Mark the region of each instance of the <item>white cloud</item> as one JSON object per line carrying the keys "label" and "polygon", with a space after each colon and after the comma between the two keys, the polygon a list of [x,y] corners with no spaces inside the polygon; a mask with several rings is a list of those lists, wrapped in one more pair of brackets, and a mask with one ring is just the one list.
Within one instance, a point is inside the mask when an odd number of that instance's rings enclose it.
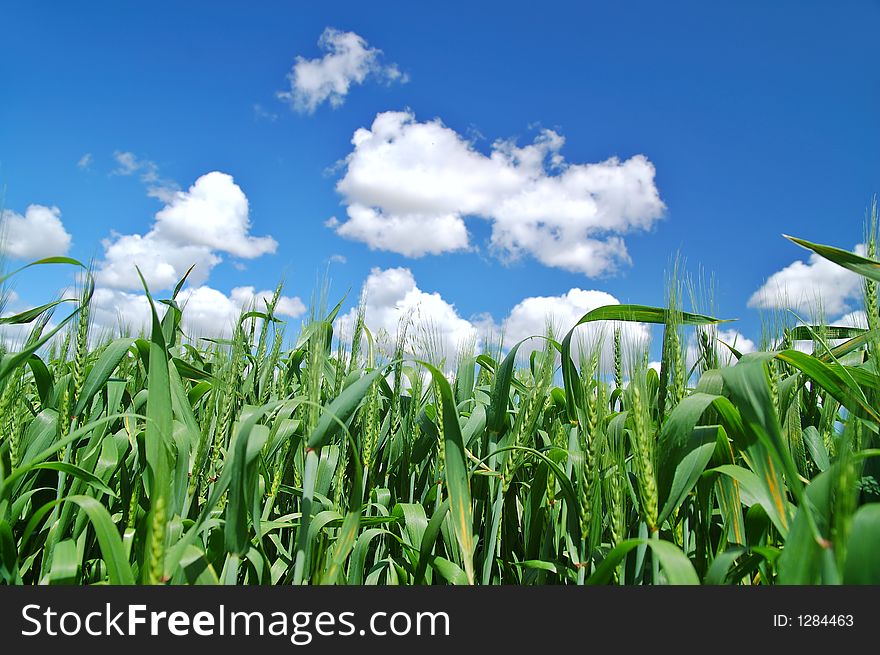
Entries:
{"label": "white cloud", "polygon": [[[365,323],[373,334],[383,333],[383,351],[388,353],[395,343],[401,319],[409,317],[408,340],[410,353],[420,357],[437,354],[439,358],[445,357],[447,365],[452,364],[460,347],[469,344],[494,348],[503,334],[505,350],[526,337],[545,335],[548,321],[553,324],[556,337],[561,338],[587,312],[600,306],[620,303],[615,297],[602,291],[573,289],[559,296],[526,298],[513,307],[508,316],[498,324],[489,314],[480,314],[467,319],[461,316],[454,305],[435,292],[428,292],[419,288],[411,271],[406,268],[379,269],[374,267],[363,286],[363,296],[365,300]],[[588,324],[579,328],[573,341],[575,358],[583,345],[589,349],[596,343],[600,333],[605,335],[602,345],[602,365],[609,368],[612,364],[613,346],[610,325]],[[648,345],[650,333],[646,324],[620,323],[625,361],[634,353],[641,353]],[[357,312],[353,309],[339,320],[337,337],[351,339]],[[545,347],[544,340],[533,339],[523,344],[518,352],[523,355]]]}
{"label": "white cloud", "polygon": [[[183,289],[176,300],[183,310],[182,330],[191,338],[208,337],[230,337],[235,323],[243,309],[265,310],[263,299],[270,300],[273,294],[271,290],[255,291],[254,286],[234,287],[228,295],[207,285]],[[146,295],[102,287],[96,289],[92,299],[91,310],[96,333],[103,331],[116,331],[122,328],[135,334],[143,330],[148,332],[151,324],[151,313]],[[298,318],[306,309],[300,298],[281,296],[275,312],[280,317]],[[164,305],[156,305],[160,315],[164,315]]]}
{"label": "white cloud", "polygon": [[[0,344],[8,350],[16,351],[23,347],[32,333],[34,322],[27,324],[4,324],[0,325]],[[50,321],[44,328],[42,334],[46,334],[56,327],[57,323]]]}
{"label": "white cloud", "polygon": [[757,351],[757,344],[737,330],[732,328],[726,329],[720,329],[716,325],[693,329],[687,345],[686,356],[686,365],[689,371],[702,355],[699,340],[700,329],[706,330],[714,346],[718,364],[722,366],[729,366],[737,363],[735,357],[727,346],[734,348],[743,355]]}
{"label": "white cloud", "polygon": [[[90,305],[90,316],[92,323],[92,336],[99,335],[105,332],[117,333],[117,331],[137,334],[142,331],[148,332],[151,324],[149,304],[145,294],[132,293],[104,287],[95,288]],[[159,305],[157,309],[165,306]]]}
{"label": "white cloud", "polygon": [[832,325],[839,326],[856,327],[866,329],[868,328],[867,317],[864,310],[858,310],[847,313],[831,323]]}
{"label": "white cloud", "polygon": [[453,214],[410,216],[383,215],[371,208],[353,204],[348,209],[349,220],[339,226],[336,231],[341,236],[366,243],[373,249],[387,250],[399,253],[409,257],[420,257],[426,254],[439,254],[468,248],[468,232],[461,217]]}
{"label": "white cloud", "polygon": [[[253,286],[234,287],[229,295],[231,300],[238,308],[254,306],[257,311],[265,311],[267,303],[271,301],[274,291],[270,290],[255,291]],[[281,295],[274,310],[276,315],[297,318],[303,315],[306,311],[306,307],[299,297],[290,297]]]}
{"label": "white cloud", "polygon": [[[539,296],[527,298],[517,304],[502,323],[505,345],[507,349],[526,337],[546,334],[548,322],[552,325],[555,338],[560,341],[585,314],[601,306],[621,304],[614,296],[603,291],[574,288],[559,296]],[[602,347],[601,364],[607,371],[613,364],[613,326],[620,326],[622,350],[626,364],[633,355],[640,354],[648,346],[650,339],[650,330],[645,324],[628,322],[595,322],[579,326],[572,339],[573,355],[577,364],[582,349],[589,353],[598,344]],[[523,354],[545,347],[543,341],[531,340],[520,347]]]}
{"label": "white cloud", "polygon": [[[23,347],[38,322],[33,321],[29,323],[17,324],[0,324],[0,343],[8,350],[18,350]],[[3,318],[15,315],[35,307],[36,305],[23,301],[17,292],[7,287],[5,291],[5,297],[2,306],[2,314]],[[54,317],[59,311],[63,317],[74,307],[70,305],[62,305],[48,311],[50,315],[42,331],[43,335],[47,334],[57,326],[57,322]],[[54,339],[59,339],[61,335],[56,335]],[[59,297],[67,297],[65,294]]]}
{"label": "white cloud", "polygon": [[89,170],[93,159],[92,154],[93,153],[87,152],[77,161],[77,167],[82,170]]}
{"label": "white cloud", "polygon": [[[748,307],[769,309],[776,308],[789,308],[804,315],[820,312],[826,315],[836,315],[847,311],[850,307],[850,302],[860,297],[862,286],[862,278],[856,274],[814,253],[812,253],[807,263],[799,260],[772,274],[767,280],[748,300]],[[854,250],[861,255],[865,254],[864,244],[858,244]]]}
{"label": "white cloud", "polygon": [[156,221],[154,229],[159,237],[173,242],[204,246],[248,259],[275,252],[278,243],[271,237],[253,237],[248,234],[250,229],[249,204],[246,196],[230,175],[215,171],[202,176],[185,192],[178,192],[168,204],[156,214]]}
{"label": "white cloud", "polygon": [[134,266],[139,266],[152,291],[171,288],[192,264],[196,265],[189,281],[197,287],[206,281],[212,268],[221,261],[220,252],[248,259],[275,252],[278,243],[270,236],[251,237],[248,199],[230,175],[214,171],[201,176],[186,192],[177,191],[156,215],[152,227],[146,234],[117,235],[103,242],[105,252],[96,274],[98,284],[119,289],[136,290],[142,288]]}
{"label": "white cloud", "polygon": [[110,239],[103,240],[104,256],[95,275],[99,284],[114,288],[134,290],[143,288],[134,266],[139,268],[152,292],[172,288],[191,265],[195,265],[188,281],[197,286],[207,281],[211,269],[223,260],[206,246],[182,244],[159,237],[154,229],[144,235],[115,235]]}
{"label": "white cloud", "polygon": [[[411,271],[406,268],[379,269],[373,268],[363,286],[363,295],[365,299],[365,325],[376,336],[381,335],[387,353],[393,348],[401,319],[407,319],[412,322],[407,331],[409,352],[421,357],[430,357],[439,360],[445,358],[447,364],[452,364],[460,345],[477,340],[477,331],[473,324],[460,316],[454,305],[444,300],[439,293],[425,292],[418,287]],[[341,317],[338,325],[340,337],[351,339],[357,312],[353,308],[349,313]]]}
{"label": "white cloud", "polygon": [[719,329],[717,332],[717,338],[721,341],[737,350],[743,354],[751,353],[757,351],[757,345],[753,340],[748,338],[738,331],[733,329]]}
{"label": "white cloud", "polygon": [[[215,171],[199,177],[188,190],[169,192],[165,206],[156,213],[154,222],[145,234],[114,235],[103,241],[104,255],[95,272],[97,285],[92,303],[92,315],[97,330],[114,332],[121,328],[136,333],[150,328],[150,311],[135,265],[141,270],[152,293],[171,289],[191,266],[196,265],[177,299],[183,310],[183,329],[191,337],[229,337],[242,308],[265,310],[265,302],[273,296],[272,290],[257,290],[252,286],[235,286],[228,295],[206,284],[211,271],[222,259],[222,253],[249,260],[275,251],[278,243],[270,236],[257,237],[250,235],[251,225],[248,199],[230,175]],[[141,171],[147,182],[159,178],[152,163],[139,160],[130,153],[117,153],[118,174],[131,174]],[[281,296],[276,307],[276,315],[297,318],[307,310],[299,297]]]}
{"label": "white cloud", "polygon": [[132,152],[124,151],[116,151],[113,156],[119,166],[110,173],[113,175],[130,176],[140,172],[140,179],[147,187],[147,192],[150,197],[154,197],[163,202],[169,202],[180,189],[175,181],[160,177],[158,164],[150,160],[139,158]]}
{"label": "white cloud", "polygon": [[71,244],[71,236],[65,229],[61,219],[61,211],[56,207],[49,207],[33,204],[28,206],[23,216],[10,210],[3,210],[0,217],[0,245],[4,254],[15,259],[36,259],[64,255],[68,252]]}
{"label": "white cloud", "polygon": [[279,92],[277,97],[288,102],[299,112],[312,113],[325,101],[335,108],[343,104],[352,84],[363,84],[368,77],[391,82],[406,82],[409,78],[394,64],[384,65],[379,61],[382,51],[368,46],[364,38],[353,32],[343,32],[328,26],[319,38],[318,45],[325,55],[318,59],[306,59],[298,55],[292,70],[288,75],[291,90]]}
{"label": "white cloud", "polygon": [[[217,290],[207,286],[190,289],[184,289],[179,296],[179,303],[183,310],[183,329],[190,337],[203,336],[230,336],[241,311],[253,308],[259,311],[265,311],[265,301],[269,301],[274,293],[270,290],[255,291],[253,286],[233,288],[228,296]],[[305,313],[306,308],[299,298],[282,296],[279,300],[276,310],[276,315],[296,318]]]}
{"label": "white cloud", "polygon": [[277,121],[278,115],[265,109],[260,103],[255,103],[252,107],[255,121],[265,120],[271,122]]}
{"label": "white cloud", "polygon": [[139,170],[142,166],[146,166],[147,170],[155,170],[155,164],[152,162],[146,162],[142,164],[132,152],[122,151],[116,151],[113,158],[117,161],[118,167],[111,174],[126,176],[132,175]]}
{"label": "white cloud", "polygon": [[344,161],[345,174],[336,184],[347,205],[348,220],[328,223],[339,235],[367,243],[370,247],[393,251],[412,257],[468,249],[469,236],[464,217],[475,216],[491,222],[491,249],[508,260],[529,254],[546,265],[594,276],[605,274],[630,261],[622,235],[651,228],[665,210],[654,182],[655,169],[645,156],[637,155],[622,162],[615,157],[599,163],[569,164],[560,153],[565,139],[553,130],[544,129],[532,143],[519,148],[512,140],[494,142],[488,156],[476,150],[472,143],[437,119],[420,123],[409,111],[379,113],[369,129],[359,128],[352,137],[353,150]]}

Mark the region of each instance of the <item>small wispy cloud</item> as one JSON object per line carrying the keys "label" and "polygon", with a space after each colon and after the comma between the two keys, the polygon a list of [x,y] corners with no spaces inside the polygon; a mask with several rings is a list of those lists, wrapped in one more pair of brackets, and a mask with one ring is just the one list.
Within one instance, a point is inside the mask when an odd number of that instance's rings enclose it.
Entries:
{"label": "small wispy cloud", "polygon": [[179,185],[171,179],[163,178],[159,175],[159,167],[155,162],[148,159],[139,158],[133,153],[129,151],[114,151],[114,158],[117,163],[117,168],[112,171],[110,175],[130,176],[138,173],[141,180],[147,187],[148,195],[166,203],[171,202],[180,189]]}
{"label": "small wispy cloud", "polygon": [[128,151],[115,151],[113,156],[117,163],[117,168],[113,170],[111,174],[115,175],[128,176],[141,172],[142,176],[145,180],[150,179],[155,179],[158,175],[158,166],[153,161],[139,158],[133,153]]}
{"label": "small wispy cloud", "polygon": [[257,121],[264,121],[275,122],[278,118],[278,114],[266,110],[260,103],[256,103],[252,106],[254,118]]}
{"label": "small wispy cloud", "polygon": [[382,51],[369,46],[363,37],[353,32],[343,32],[328,26],[322,34],[318,42],[320,49],[325,52],[323,57],[310,60],[298,55],[292,70],[288,75],[290,90],[278,92],[276,97],[289,103],[297,112],[312,114],[325,100],[334,108],[343,104],[352,84],[363,84],[369,77],[388,84],[396,82],[405,84],[410,78],[395,64],[384,64],[380,62]]}
{"label": "small wispy cloud", "polygon": [[82,170],[90,170],[91,164],[93,160],[92,152],[86,152],[77,162],[77,167]]}
{"label": "small wispy cloud", "polygon": [[340,254],[334,254],[329,257],[329,262],[332,263],[347,264],[347,259],[344,255]]}

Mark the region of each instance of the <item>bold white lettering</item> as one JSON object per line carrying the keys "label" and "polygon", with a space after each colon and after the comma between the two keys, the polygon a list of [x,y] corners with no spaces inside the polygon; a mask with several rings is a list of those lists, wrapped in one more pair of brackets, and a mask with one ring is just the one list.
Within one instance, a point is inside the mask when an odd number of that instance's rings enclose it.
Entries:
{"label": "bold white lettering", "polygon": [[146,605],[139,604],[137,605],[130,605],[128,609],[128,636],[134,636],[137,631],[136,625],[140,624],[145,624],[147,620],[143,617],[138,615],[138,612],[142,612],[146,610]]}
{"label": "bold white lettering", "polygon": [[21,634],[24,636],[34,636],[40,633],[42,625],[38,620],[28,615],[30,609],[40,610],[40,605],[30,604],[22,608],[22,617],[36,626],[35,630],[30,632],[23,630]]}
{"label": "bold white lettering", "polygon": [[184,636],[189,634],[189,617],[186,613],[179,611],[170,613],[168,620],[168,627],[170,632],[176,636]]}
{"label": "bold white lettering", "polygon": [[214,620],[214,616],[208,612],[204,611],[198,613],[193,617],[192,626],[195,633],[201,636],[209,636],[213,635]]}

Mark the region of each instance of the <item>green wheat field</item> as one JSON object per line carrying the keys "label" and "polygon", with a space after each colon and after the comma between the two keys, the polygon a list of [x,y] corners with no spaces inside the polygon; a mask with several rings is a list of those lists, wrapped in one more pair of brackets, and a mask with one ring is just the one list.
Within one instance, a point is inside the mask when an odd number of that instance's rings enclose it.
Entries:
{"label": "green wheat field", "polygon": [[[26,340],[0,350],[0,573],[4,584],[259,584],[439,585],[880,584],[880,488],[877,481],[880,450],[880,319],[875,211],[868,222],[867,257],[793,238],[800,245],[862,276],[867,330],[785,318],[767,322],[761,351],[744,355],[716,338],[722,318],[707,315],[706,293],[673,270],[663,306],[611,305],[590,311],[569,333],[536,335],[525,343],[496,344],[488,353],[464,350],[451,362],[412,353],[404,318],[394,346],[382,350],[360,314],[351,336],[340,335],[338,311],[320,290],[298,335],[273,314],[282,286],[271,301],[243,312],[231,340],[190,339],[180,328],[185,309],[172,297],[152,298],[152,328],[141,335],[95,335],[90,329],[91,276],[87,267],[71,258],[51,258],[28,265],[80,271],[79,299],[49,303],[1,321],[28,327]],[[625,320],[650,324],[663,349],[660,370],[620,338]],[[690,362],[684,345],[695,335],[699,355]],[[0,278],[4,289],[15,281],[16,270]]]}

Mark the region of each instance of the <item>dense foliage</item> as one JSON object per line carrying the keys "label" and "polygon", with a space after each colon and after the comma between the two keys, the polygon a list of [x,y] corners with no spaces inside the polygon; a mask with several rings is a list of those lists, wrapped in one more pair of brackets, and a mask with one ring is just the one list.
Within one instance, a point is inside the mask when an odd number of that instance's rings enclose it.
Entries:
{"label": "dense foliage", "polygon": [[[744,355],[716,340],[718,319],[681,310],[677,288],[666,309],[618,304],[594,310],[560,340],[549,336],[509,345],[499,354],[463,352],[451,363],[412,356],[403,335],[384,356],[360,316],[349,339],[339,339],[337,312],[316,309],[295,342],[285,341],[272,301],[243,313],[231,339],[190,342],[182,332],[177,292],[153,305],[152,328],[143,336],[96,341],[89,324],[90,283],[86,283],[74,311],[54,326],[49,317],[71,304],[54,302],[2,321],[33,326],[25,343],[3,354],[0,367],[0,577],[6,584],[218,584],[786,584],[880,583],[880,498],[877,483],[880,335],[877,293],[880,265],[870,257],[799,242],[864,277],[868,329],[802,324],[780,330],[764,351]],[[619,328],[625,320],[654,324],[662,334],[662,366],[649,368],[645,352],[628,352]],[[577,338],[586,323],[605,326],[606,344]],[[690,361],[685,344],[695,334],[697,361]],[[39,265],[80,265],[72,260],[51,259]]]}

